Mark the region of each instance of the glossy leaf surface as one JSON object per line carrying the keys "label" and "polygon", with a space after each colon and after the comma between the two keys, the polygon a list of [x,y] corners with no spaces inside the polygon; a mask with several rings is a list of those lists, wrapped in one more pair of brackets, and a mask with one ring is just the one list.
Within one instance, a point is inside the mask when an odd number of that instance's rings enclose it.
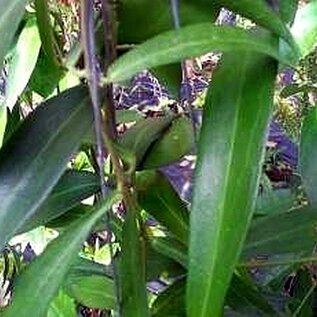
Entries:
{"label": "glossy leaf surface", "polygon": [[122,234],[121,253],[119,261],[120,272],[119,281],[120,279],[121,301],[121,317],[133,317],[137,316],[144,317],[148,317],[149,315],[146,290],[145,263],[144,253],[145,251],[145,243],[140,235],[140,226],[138,222],[136,214],[137,210],[129,209],[126,216],[123,226]]}
{"label": "glossy leaf surface", "polygon": [[101,205],[97,207],[90,213],[81,218],[72,224],[67,231],[50,243],[41,256],[35,259],[23,272],[19,277],[16,286],[15,294],[12,303],[4,313],[4,317],[14,317],[19,316],[23,317],[36,316],[43,316],[46,312],[51,301],[57,293],[81,246],[84,241],[97,220],[101,218],[121,197],[116,193],[111,193]]}
{"label": "glossy leaf surface", "polygon": [[178,30],[166,32],[147,41],[119,58],[110,66],[106,80],[110,82],[120,82],[128,79],[138,72],[147,69],[161,65],[169,64],[178,61],[191,57],[202,55],[211,51],[220,51],[225,52],[233,50],[240,53],[247,51],[257,52],[269,55],[288,65],[292,65],[297,62],[298,58],[297,51],[290,50],[285,56],[280,54],[278,48],[274,42],[267,37],[263,37],[258,34],[253,34],[243,29],[226,26],[216,26],[209,23],[203,23],[184,27]]}
{"label": "glossy leaf surface", "polygon": [[299,168],[301,173],[304,189],[308,196],[310,202],[315,206],[317,203],[317,167],[315,158],[317,154],[317,109],[313,108],[309,113],[305,119],[303,125],[302,129],[300,147],[300,151]]}
{"label": "glossy leaf surface", "polygon": [[[204,109],[203,122],[200,138],[198,162],[197,162],[194,193],[191,214],[188,287],[187,294],[188,316],[193,317],[221,316],[224,300],[234,268],[239,257],[252,215],[259,182],[260,169],[262,164],[266,133],[271,112],[275,78],[276,74],[276,62],[270,58],[260,55],[247,53],[239,55],[232,53],[224,55],[222,64],[214,74],[212,88],[209,90]],[[261,78],[258,75],[258,69],[262,70]]]}
{"label": "glossy leaf surface", "polygon": [[0,26],[1,34],[0,57],[0,65],[2,65],[5,57],[9,49],[14,36],[20,22],[24,14],[25,6],[27,2],[26,0],[1,0],[0,5]]}
{"label": "glossy leaf surface", "polygon": [[30,230],[38,226],[43,225],[52,220],[57,218],[62,215],[85,199],[96,193],[100,188],[100,182],[99,177],[92,173],[88,172],[81,172],[73,170],[68,170],[61,178],[48,197],[43,203],[26,222],[18,232],[22,232]]}
{"label": "glossy leaf surface", "polygon": [[34,68],[36,64],[40,49],[41,45],[41,41],[39,35],[37,26],[35,18],[30,18],[27,22],[22,31],[15,46],[9,63],[8,72],[8,77],[6,81],[6,91],[4,104],[11,110],[28,83]]}
{"label": "glossy leaf surface", "polygon": [[77,87],[47,101],[28,116],[1,149],[0,154],[0,198],[1,202],[0,221],[0,249],[22,226],[34,213],[48,195],[66,168],[67,163],[79,146],[82,138],[88,131],[92,123],[92,118],[86,89]]}

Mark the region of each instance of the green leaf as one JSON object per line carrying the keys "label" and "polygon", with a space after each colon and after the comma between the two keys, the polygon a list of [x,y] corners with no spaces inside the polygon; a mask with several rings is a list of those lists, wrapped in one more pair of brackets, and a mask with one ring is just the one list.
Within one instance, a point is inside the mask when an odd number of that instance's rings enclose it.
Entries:
{"label": "green leaf", "polygon": [[92,123],[92,117],[87,90],[82,87],[78,87],[67,91],[41,105],[27,117],[2,148],[0,152],[0,198],[1,203],[0,220],[0,250],[34,213],[48,195],[66,168],[66,164],[78,148],[83,137],[89,129]]}
{"label": "green leaf", "polygon": [[64,74],[64,71],[56,66],[46,54],[41,50],[36,66],[34,70],[29,84],[29,88],[45,98],[49,97],[54,91],[57,87],[59,82]]}
{"label": "green leaf", "polygon": [[246,315],[248,310],[256,309],[261,312],[265,313],[265,316],[276,316],[277,314],[273,308],[268,302],[263,295],[260,289],[258,289],[253,281],[247,272],[236,271],[232,278],[229,290],[226,298],[226,302],[230,307],[236,311]]}
{"label": "green leaf", "polygon": [[49,3],[45,0],[35,0],[34,2],[35,6],[35,10],[37,21],[39,27],[39,31],[44,51],[50,60],[52,64],[58,68],[59,66],[59,60],[60,56],[57,54],[61,52],[59,52],[59,48],[54,36],[54,33],[52,28],[51,23],[49,8]]}
{"label": "green leaf", "polygon": [[312,251],[317,239],[316,231],[315,228],[317,224],[317,217],[316,210],[305,207],[307,208],[304,208],[285,213],[270,216],[256,219],[253,222],[248,233],[245,245],[243,249],[242,256],[243,260],[257,256],[262,255],[268,256],[273,255],[291,254],[296,255],[309,255]]}
{"label": "green leaf", "polygon": [[308,114],[305,119],[303,124],[300,143],[300,147],[299,168],[305,190],[308,196],[310,203],[315,206],[317,203],[317,168],[315,159],[317,154],[317,109],[315,106]]}
{"label": "green leaf", "polygon": [[291,32],[300,50],[301,54],[301,58],[305,57],[309,53],[312,51],[317,42],[317,1],[314,0],[309,3],[303,7],[298,9],[295,18],[294,22],[291,28]]}
{"label": "green leaf", "polygon": [[48,310],[47,317],[75,317],[77,316],[76,311],[76,306],[73,299],[71,298],[66,294],[62,291],[59,291],[58,295],[56,297],[51,303]]}
{"label": "green leaf", "polygon": [[[245,313],[247,309],[257,309],[261,312],[267,314],[264,316],[275,316],[276,313],[257,288],[253,285],[252,281],[238,273],[235,273],[232,279],[226,300],[226,304],[238,312]],[[157,298],[153,303],[152,310],[153,317],[186,317],[185,304],[185,292],[186,286],[185,279],[183,278],[175,282],[162,293]],[[242,316],[247,316],[246,314]]]}
{"label": "green leaf", "polygon": [[188,237],[189,215],[186,204],[181,199],[178,194],[168,180],[162,173],[154,171],[146,171],[137,174],[137,190],[138,200],[142,208],[150,214],[158,221],[167,228],[170,232],[174,234],[177,239],[187,245]]}
{"label": "green leaf", "polygon": [[174,63],[172,64],[164,65],[151,69],[151,71],[159,80],[162,85],[166,87],[171,94],[173,98],[177,100],[179,96],[181,90],[182,76],[182,72],[181,63]]}
{"label": "green leaf", "polygon": [[152,317],[186,317],[185,304],[185,290],[186,280],[183,278],[178,280],[171,285],[162,293],[158,296],[154,302],[151,310],[152,314]]}
{"label": "green leaf", "polygon": [[271,39],[250,32],[242,29],[225,26],[212,25],[208,22],[184,27],[178,30],[166,32],[155,37],[143,43],[139,46],[120,57],[110,66],[106,80],[108,82],[120,82],[128,79],[138,72],[143,70],[162,65],[168,64],[188,58],[201,55],[213,51],[236,51],[241,53],[249,51],[267,54],[288,65],[294,65],[298,59],[297,53],[293,49],[289,54],[281,55],[277,46]]}
{"label": "green leaf", "polygon": [[250,19],[255,22],[259,25],[264,27],[281,37],[282,37],[292,45],[293,41],[292,37],[285,23],[284,24],[279,15],[263,0],[241,0],[237,1],[227,0],[216,0],[216,2],[224,6],[229,9],[238,13]]}
{"label": "green leaf", "polygon": [[256,202],[255,213],[256,215],[267,216],[274,214],[286,212],[290,210],[295,205],[296,201],[296,196],[291,189],[287,189],[283,189],[269,190],[261,192],[258,196]]}
{"label": "green leaf", "polygon": [[139,110],[129,109],[124,109],[120,110],[117,110],[116,113],[116,123],[118,124],[125,123],[136,122],[141,120],[145,118],[144,117],[141,112],[137,111]]}
{"label": "green leaf", "polygon": [[1,34],[0,57],[0,65],[2,65],[5,57],[9,49],[16,31],[25,11],[25,6],[27,2],[26,0],[1,0],[0,5],[0,26]]}
{"label": "green leaf", "polygon": [[168,256],[164,256],[161,252],[155,251],[151,245],[148,245],[146,251],[146,271],[147,281],[152,281],[158,279],[162,277],[166,279],[175,278],[184,274],[185,274],[185,269],[175,261]]}
{"label": "green leaf", "polygon": [[35,18],[30,18],[27,22],[19,36],[17,43],[13,51],[12,58],[9,63],[8,72],[8,76],[6,80],[6,90],[4,103],[11,111],[12,109],[21,93],[22,93],[27,85],[37,61],[41,45],[41,43]]}
{"label": "green leaf", "polygon": [[[188,291],[187,295],[188,317],[194,317],[221,316],[225,297],[235,265],[239,257],[253,212],[263,158],[263,153],[267,128],[271,113],[275,79],[277,68],[276,62],[272,59],[263,55],[246,53],[240,54],[231,53],[223,56],[223,62],[218,68],[213,77],[213,84],[208,94],[204,108],[203,121],[200,138],[199,149],[191,214],[190,235]],[[259,69],[262,70],[259,78]]]}
{"label": "green leaf", "polygon": [[133,127],[126,131],[123,135],[119,140],[119,144],[125,148],[123,149],[129,150],[136,155],[137,167],[139,167],[143,159],[145,154],[149,148],[152,143],[158,139],[163,132],[171,123],[174,117],[173,115],[168,115],[163,117],[149,118],[137,122]]}
{"label": "green leaf", "polygon": [[159,237],[153,238],[150,240],[152,248],[156,251],[167,257],[172,259],[176,262],[183,266],[186,269],[188,260],[187,255],[187,247],[183,244],[173,238],[169,236],[165,237]]}
{"label": "green leaf", "polygon": [[127,210],[127,214],[123,226],[122,234],[121,251],[119,262],[119,275],[121,295],[121,317],[148,317],[149,315],[146,290],[145,263],[144,255],[145,249],[145,242],[140,235],[140,226],[137,220],[137,210],[131,208]]}
{"label": "green leaf", "polygon": [[78,256],[76,260],[73,262],[68,274],[63,285],[67,287],[68,284],[72,282],[72,279],[74,279],[85,276],[89,276],[96,275],[105,276],[105,274],[110,275],[108,271],[109,269],[110,268],[104,265],[82,257]]}
{"label": "green leaf", "polygon": [[115,305],[114,284],[113,280],[105,276],[95,275],[89,276],[80,276],[76,278],[72,276],[72,279],[67,282],[66,289],[67,294],[73,298],[79,303],[85,306],[90,308],[107,309],[112,309]]}
{"label": "green leaf", "polygon": [[153,144],[151,148],[146,155],[142,164],[142,168],[146,169],[150,169],[157,168],[168,165],[177,161],[181,159],[185,155],[189,153],[194,147],[195,142],[192,123],[190,119],[186,117],[182,116],[173,120],[171,125],[157,141]]}
{"label": "green leaf", "polygon": [[23,225],[19,232],[24,232],[45,224],[50,221],[59,217],[78,204],[83,200],[91,196],[100,190],[100,181],[96,174],[88,172],[81,172],[73,170],[68,170],[61,178],[57,185],[53,188],[52,192],[39,208],[35,212]]}
{"label": "green leaf", "polygon": [[285,23],[292,24],[294,20],[296,13],[298,5],[298,0],[281,0],[280,3],[280,14],[281,18]]}
{"label": "green leaf", "polygon": [[15,292],[12,303],[4,312],[3,317],[16,317],[43,316],[46,312],[50,303],[56,295],[80,248],[92,228],[95,224],[121,197],[117,192],[110,194],[102,204],[94,209],[92,212],[84,216],[72,224],[66,232],[50,243],[41,256],[37,257],[22,273],[17,280]]}
{"label": "green leaf", "polygon": [[[140,43],[160,33],[173,29],[173,21],[169,1],[153,0],[128,0],[119,5],[118,16],[118,21],[120,22],[118,30],[118,38],[120,44],[125,44]],[[213,22],[217,17],[219,11],[219,7],[215,5],[209,0],[198,0],[194,1],[190,0],[182,0],[179,7],[180,22],[182,26],[204,22]],[[137,23],[137,21],[142,21],[142,23]]]}

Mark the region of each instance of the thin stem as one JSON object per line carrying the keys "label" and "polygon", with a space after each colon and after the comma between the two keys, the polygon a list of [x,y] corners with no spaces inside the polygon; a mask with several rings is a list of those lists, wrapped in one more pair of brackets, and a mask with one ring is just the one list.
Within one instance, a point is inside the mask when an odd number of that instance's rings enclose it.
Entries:
{"label": "thin stem", "polygon": [[[189,76],[190,78],[189,73],[187,68],[186,61],[182,61],[181,63],[182,73],[182,85],[184,89],[184,92],[180,91],[180,100],[182,100],[182,104],[181,105],[183,109],[187,112],[191,119],[193,131],[194,132],[195,140],[197,140],[197,136],[196,121],[193,113],[192,106],[192,90],[190,85]],[[181,26],[180,22],[179,7],[179,0],[170,0],[173,21],[175,30],[179,29]],[[184,98],[182,98],[183,93],[184,94]]]}
{"label": "thin stem", "polygon": [[[115,11],[111,2],[111,0],[102,0],[101,5],[103,23],[104,33],[104,49],[105,53],[104,68],[105,75],[110,65],[115,59],[117,55],[116,50],[116,34],[115,23],[116,19],[115,15]],[[116,125],[115,110],[113,94],[113,88],[112,84],[108,84],[105,88],[105,104],[104,108],[105,114],[105,128],[108,129],[107,134],[113,139],[115,139],[117,135]]]}
{"label": "thin stem", "polygon": [[[105,155],[104,150],[103,139],[102,118],[100,104],[101,106],[99,91],[100,73],[96,56],[96,49],[94,33],[94,0],[82,0],[81,5],[81,23],[82,39],[84,50],[85,67],[89,75],[88,80],[94,118],[94,126],[97,146],[96,157],[99,170],[102,197],[105,198],[107,194],[104,171],[104,159]],[[115,264],[113,246],[110,238],[109,247],[116,294],[117,307],[119,307],[119,295],[117,273],[117,269]],[[108,212],[106,215],[106,229],[110,234],[110,217]]]}

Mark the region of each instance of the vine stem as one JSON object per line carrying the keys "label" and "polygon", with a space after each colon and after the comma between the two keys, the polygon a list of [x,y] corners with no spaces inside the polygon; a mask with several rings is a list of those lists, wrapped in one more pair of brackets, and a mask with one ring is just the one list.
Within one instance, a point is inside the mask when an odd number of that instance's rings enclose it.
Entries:
{"label": "vine stem", "polygon": [[[185,95],[182,102],[182,108],[187,112],[190,117],[192,123],[192,127],[195,139],[197,142],[197,136],[196,121],[193,113],[192,104],[192,90],[190,86],[189,79],[189,73],[187,68],[186,61],[182,61],[181,63],[182,75],[182,84],[184,88],[185,86],[184,92]],[[179,0],[170,0],[170,3],[173,21],[175,31],[176,30],[177,30],[181,27],[179,9]],[[181,90],[179,98],[182,99],[182,92]]]}
{"label": "vine stem", "polygon": [[[88,74],[88,81],[91,100],[93,110],[94,126],[97,147],[96,154],[96,159],[98,166],[100,178],[101,190],[102,198],[105,199],[107,192],[104,171],[104,158],[105,156],[103,140],[103,122],[101,110],[100,90],[99,86],[100,80],[100,72],[98,62],[96,56],[96,49],[94,33],[94,0],[81,0],[81,33],[84,52],[85,67]],[[120,300],[119,293],[120,295],[117,274],[117,270],[114,258],[114,252],[111,239],[109,240],[109,246],[111,261],[111,266],[113,273],[116,298],[116,305],[118,309],[119,307]],[[109,234],[110,232],[110,217],[109,213],[106,213],[106,229]]]}

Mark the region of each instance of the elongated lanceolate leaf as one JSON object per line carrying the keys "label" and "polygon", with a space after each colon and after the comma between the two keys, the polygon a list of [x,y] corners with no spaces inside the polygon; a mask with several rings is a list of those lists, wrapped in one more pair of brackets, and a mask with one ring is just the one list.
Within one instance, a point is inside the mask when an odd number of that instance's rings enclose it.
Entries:
{"label": "elongated lanceolate leaf", "polygon": [[148,317],[149,315],[145,282],[146,282],[145,273],[145,259],[144,255],[145,249],[145,243],[140,234],[139,224],[137,218],[137,210],[129,209],[128,208],[122,232],[121,255],[119,260],[120,266],[120,274],[121,306],[121,317]]}
{"label": "elongated lanceolate leaf", "polygon": [[271,39],[250,32],[242,29],[226,26],[217,26],[206,23],[202,23],[181,28],[181,29],[164,33],[149,40],[119,58],[110,66],[106,80],[110,82],[119,82],[128,79],[136,73],[143,70],[161,65],[168,64],[191,57],[198,56],[213,51],[236,51],[239,55],[244,51],[249,51],[267,54],[284,63],[290,65],[295,64],[298,59],[297,53],[289,48],[289,52],[284,56],[279,53],[279,49]]}
{"label": "elongated lanceolate leaf", "polygon": [[57,53],[59,53],[58,49],[59,49],[57,42],[54,36],[53,29],[51,25],[51,22],[49,8],[49,3],[45,0],[35,0],[34,2],[36,11],[37,23],[39,27],[39,31],[43,47],[45,52],[54,66],[58,68],[59,66],[59,57]]}
{"label": "elongated lanceolate leaf", "polygon": [[43,203],[25,223],[19,231],[21,233],[37,227],[37,226],[44,225],[50,221],[55,219],[61,216],[75,206],[79,204],[83,200],[95,194],[100,188],[100,181],[98,176],[92,173],[88,172],[68,170],[61,178],[48,197]]}
{"label": "elongated lanceolate leaf", "polygon": [[260,171],[263,159],[263,153],[267,128],[271,112],[275,78],[277,69],[276,62],[271,58],[261,55],[248,53],[240,54],[232,53],[223,55],[223,62],[214,74],[212,87],[209,91],[204,108],[203,121],[200,139],[193,200],[191,214],[189,261],[189,272],[187,294],[187,303],[188,317],[217,317],[222,315],[224,300],[234,268],[239,257],[253,212],[258,187]]}
{"label": "elongated lanceolate leaf", "polygon": [[291,32],[301,52],[301,58],[305,57],[308,53],[312,51],[314,47],[317,43],[317,1],[312,1],[300,9],[297,10],[294,22],[291,28]]}
{"label": "elongated lanceolate leaf", "polygon": [[4,59],[10,47],[12,40],[20,22],[23,16],[25,8],[27,1],[25,0],[0,0],[0,26],[1,34],[0,57],[0,65],[2,65]]}
{"label": "elongated lanceolate leaf", "polygon": [[317,203],[317,167],[316,163],[317,147],[317,111],[315,106],[310,112],[305,119],[302,129],[300,147],[300,152],[299,167],[303,182],[304,188],[306,192],[311,203],[315,206]]}
{"label": "elongated lanceolate leaf", "polygon": [[0,199],[1,203],[0,216],[0,250],[4,245],[34,213],[48,195],[66,168],[67,163],[77,149],[83,137],[90,129],[92,122],[89,99],[85,88],[79,87],[69,90],[49,100],[31,113],[13,134],[0,151]]}
{"label": "elongated lanceolate leaf", "polygon": [[290,255],[310,255],[317,239],[316,229],[317,221],[317,211],[309,207],[305,207],[294,211],[284,213],[261,218],[254,220],[247,235],[246,242],[242,254],[242,260],[248,259],[260,255],[268,256],[289,254]]}
{"label": "elongated lanceolate leaf", "polygon": [[82,244],[97,220],[101,218],[121,197],[116,193],[111,193],[106,199],[104,203],[100,206],[95,208],[92,212],[84,216],[72,224],[65,233],[49,244],[45,251],[28,266],[19,277],[16,286],[15,294],[12,303],[4,313],[3,317],[28,317],[32,316],[37,317],[42,317],[46,312],[51,301],[57,293],[66,275]]}
{"label": "elongated lanceolate leaf", "polygon": [[138,174],[137,179],[137,186],[138,200],[142,208],[154,217],[158,221],[167,228],[170,232],[174,234],[177,239],[185,244],[188,242],[189,220],[189,215],[186,204],[181,199],[178,194],[165,176],[157,171],[146,171]]}
{"label": "elongated lanceolate leaf", "polygon": [[28,83],[34,68],[36,64],[40,49],[41,45],[41,42],[35,18],[30,18],[27,22],[19,37],[19,38],[13,52],[12,58],[10,59],[9,66],[8,78],[6,80],[6,91],[4,104],[11,110]]}

